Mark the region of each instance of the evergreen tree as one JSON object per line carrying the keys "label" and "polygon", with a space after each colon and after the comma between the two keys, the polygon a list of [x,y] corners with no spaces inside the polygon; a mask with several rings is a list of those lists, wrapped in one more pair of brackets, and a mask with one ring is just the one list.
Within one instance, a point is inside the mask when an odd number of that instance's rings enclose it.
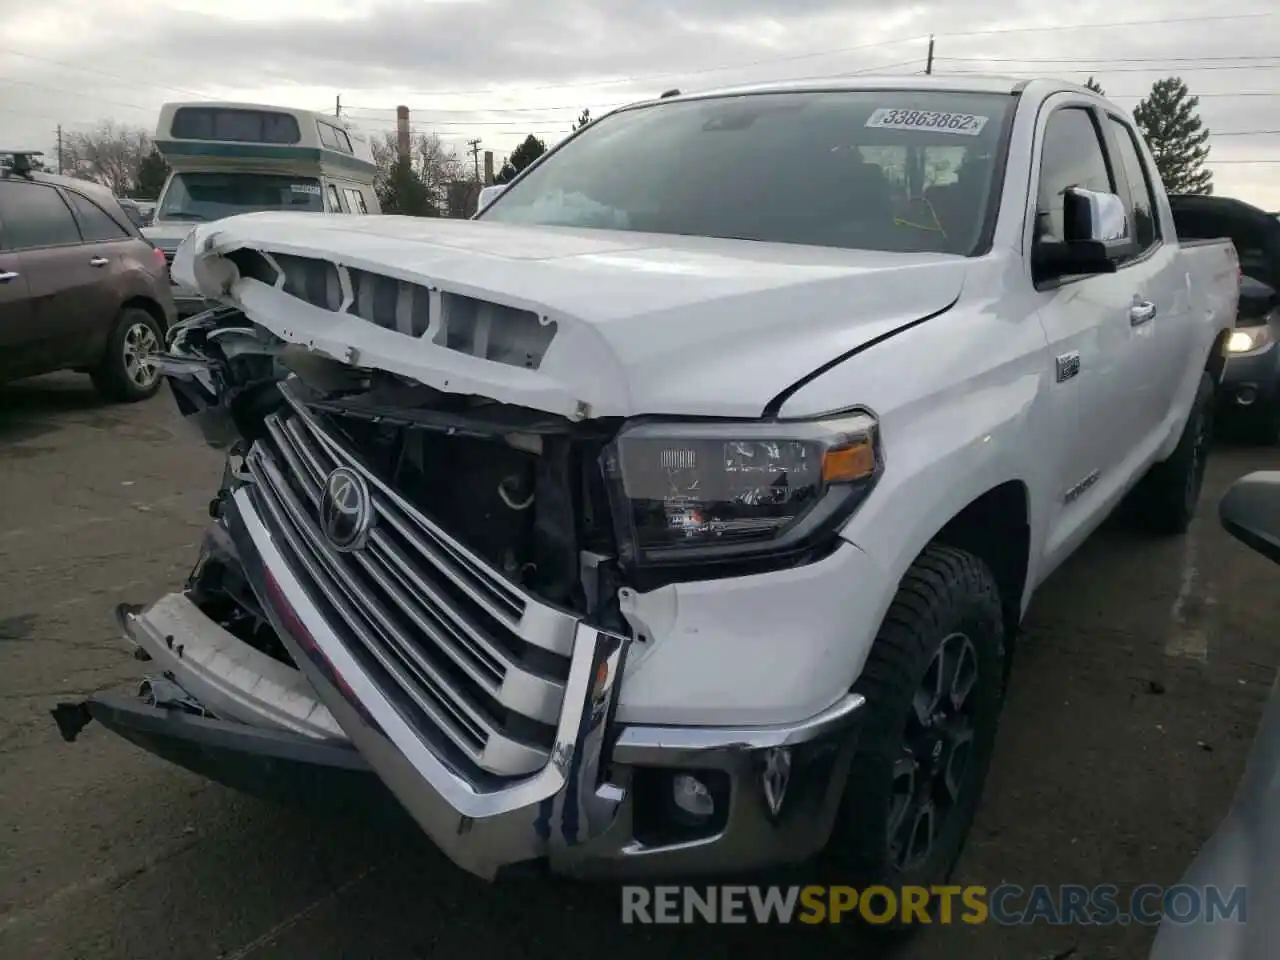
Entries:
{"label": "evergreen tree", "polygon": [[379,200],[384,213],[414,216],[438,216],[439,212],[432,201],[431,194],[423,180],[414,169],[411,160],[407,157],[398,157],[392,165],[384,188],[380,191]]}
{"label": "evergreen tree", "polygon": [[1084,86],[1093,91],[1101,96],[1106,96],[1105,91],[1101,85],[1096,80],[1093,76],[1090,76]]}
{"label": "evergreen tree", "polygon": [[170,171],[170,167],[158,150],[153,148],[151,152],[145,156],[138,165],[136,176],[136,194],[139,199],[157,200]]}
{"label": "evergreen tree", "polygon": [[1155,81],[1150,94],[1134,109],[1134,119],[1152,152],[1158,172],[1167,191],[1174,194],[1212,194],[1212,172],[1204,165],[1210,151],[1207,141],[1211,133],[1203,124],[1198,112],[1199,98],[1190,95],[1186,85],[1178,76]]}
{"label": "evergreen tree", "polygon": [[546,151],[546,143],[531,133],[525,140],[514,149],[503,165],[495,180],[499,184],[509,183],[515,176],[532,163]]}
{"label": "evergreen tree", "polygon": [[591,122],[591,118],[589,108],[584,108],[581,115],[573,124],[572,130],[576,131],[587,125]]}

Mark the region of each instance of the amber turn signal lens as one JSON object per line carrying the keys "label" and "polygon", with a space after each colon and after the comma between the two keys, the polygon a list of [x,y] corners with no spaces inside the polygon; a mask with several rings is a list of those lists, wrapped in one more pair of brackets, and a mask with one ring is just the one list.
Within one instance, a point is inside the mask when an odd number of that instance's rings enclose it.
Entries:
{"label": "amber turn signal lens", "polygon": [[825,483],[848,482],[872,476],[875,468],[875,454],[871,440],[866,439],[844,447],[828,450],[823,453],[822,466],[822,478]]}

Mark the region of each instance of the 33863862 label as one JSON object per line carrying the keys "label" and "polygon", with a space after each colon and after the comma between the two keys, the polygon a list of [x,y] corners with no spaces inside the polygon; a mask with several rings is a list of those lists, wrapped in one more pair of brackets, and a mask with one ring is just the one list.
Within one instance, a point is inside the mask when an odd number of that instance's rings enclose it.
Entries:
{"label": "33863862 label", "polygon": [[864,126],[872,128],[942,133],[969,136],[976,136],[982,132],[989,118],[985,116],[960,113],[892,108],[878,108],[870,116]]}

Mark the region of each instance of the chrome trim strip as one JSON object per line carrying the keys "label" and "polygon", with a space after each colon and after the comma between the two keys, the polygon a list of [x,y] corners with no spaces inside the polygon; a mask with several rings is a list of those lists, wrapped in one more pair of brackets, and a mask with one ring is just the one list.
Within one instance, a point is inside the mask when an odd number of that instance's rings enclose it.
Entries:
{"label": "chrome trim strip", "polygon": [[[580,708],[588,703],[600,666],[620,648],[629,644],[629,639],[578,622],[565,692],[565,709],[561,712],[550,761],[536,773],[495,790],[478,787],[440,758],[409,724],[327,624],[256,511],[249,488],[239,488],[229,498],[233,539],[246,541],[240,553],[249,579],[260,598],[273,595],[267,584],[268,575],[290,610],[270,610],[274,625],[290,651],[339,719],[353,740],[423,826],[447,850],[456,850],[458,839],[448,842],[441,832],[444,825],[425,816],[423,809],[434,806],[432,797],[421,794],[424,788],[444,800],[460,817],[485,820],[539,805],[562,791],[570,781],[570,769],[581,764],[594,713]],[[339,694],[318,671],[299,644],[313,643],[350,692],[350,699]],[[420,782],[406,784],[377,742],[388,743],[415,772]],[[361,705],[379,729],[362,722],[352,729],[352,699]],[[619,676],[608,675],[599,696],[606,702],[614,695]],[[307,633],[307,638],[297,638],[288,628],[293,617]]]}
{"label": "chrome trim strip", "polygon": [[701,754],[739,751],[747,752],[795,746],[821,738],[850,724],[864,707],[867,700],[861,694],[848,693],[834,704],[816,715],[796,723],[751,727],[705,727],[626,726],[621,732],[614,747],[613,760],[617,763],[640,766],[663,765],[687,765],[696,761]]}
{"label": "chrome trim strip", "polygon": [[325,432],[303,401],[294,394],[287,380],[279,384],[281,393],[312,436],[338,464],[358,470],[375,493],[379,516],[427,556],[438,571],[479,605],[528,643],[566,656],[572,645],[578,620],[572,613],[549,606],[523,591],[396,493],[352,453],[346,450]]}
{"label": "chrome trim strip", "polygon": [[[502,706],[549,725],[556,723],[564,691],[558,680],[528,670],[511,653],[492,641],[465,611],[459,608],[455,602],[432,587],[431,581],[408,555],[374,527],[367,548],[349,555],[431,643]],[[318,507],[324,473],[305,447],[290,446],[290,440],[297,441],[294,419],[282,424],[275,415],[266,418],[266,427],[312,505]],[[420,602],[417,597],[429,597],[429,603]]]}
{"label": "chrome trim strip", "polygon": [[544,748],[512,739],[454,688],[454,684],[400,634],[399,628],[380,601],[343,572],[340,558],[315,530],[278,469],[255,448],[247,460],[258,482],[265,485],[258,498],[283,536],[287,538],[294,555],[363,646],[373,656],[405,695],[450,738],[451,742],[481,768],[498,775],[521,775],[545,765],[548,754]]}

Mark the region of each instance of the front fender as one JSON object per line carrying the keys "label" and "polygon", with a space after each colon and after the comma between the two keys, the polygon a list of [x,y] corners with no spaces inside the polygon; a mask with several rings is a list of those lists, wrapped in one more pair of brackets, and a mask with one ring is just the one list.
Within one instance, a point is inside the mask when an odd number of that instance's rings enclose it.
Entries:
{"label": "front fender", "polygon": [[[963,509],[986,492],[1009,481],[1021,481],[1032,492],[1028,506],[1032,567],[1044,541],[1049,504],[1043,492],[1052,489],[1054,415],[1047,403],[1047,344],[1035,314],[1008,315],[993,304],[983,307],[960,307],[846,360],[796,392],[783,407],[782,417],[803,417],[854,405],[866,405],[879,417],[885,469],[878,485],[841,534],[871,557],[896,584],[925,547]],[[877,614],[882,619],[893,597],[889,595]],[[1030,592],[1023,588],[1022,610]]]}

